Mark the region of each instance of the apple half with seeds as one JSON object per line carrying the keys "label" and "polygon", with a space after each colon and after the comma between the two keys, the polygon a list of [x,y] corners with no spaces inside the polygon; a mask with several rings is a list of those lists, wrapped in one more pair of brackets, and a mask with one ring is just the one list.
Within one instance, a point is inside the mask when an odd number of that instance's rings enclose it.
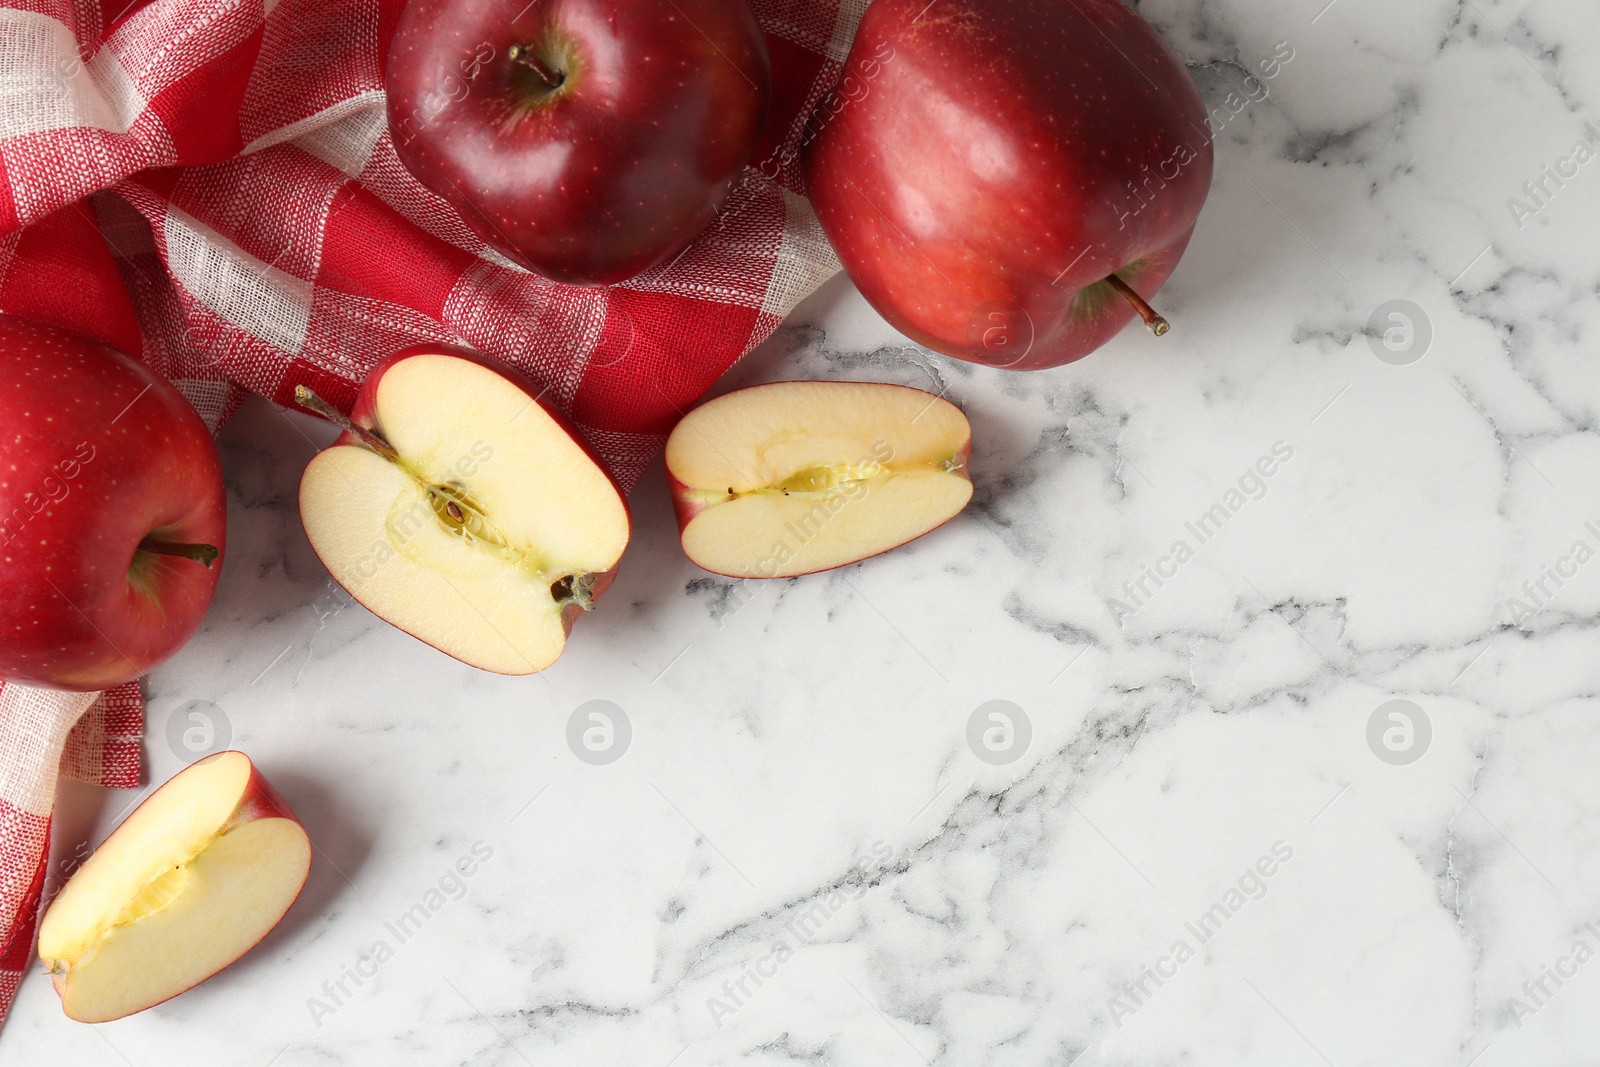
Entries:
{"label": "apple half with seeds", "polygon": [[682,418],[666,445],[666,463],[683,549],[692,561],[710,572],[741,578],[790,577],[843,566],[889,550],[939,527],[961,511],[973,495],[968,469],[971,438],[969,421],[955,405],[922,390],[890,384],[825,381],[792,381],[748,387],[710,400]]}
{"label": "apple half with seeds", "polygon": [[557,661],[573,624],[609,586],[629,538],[630,518],[619,487],[562,417],[541,403],[541,391],[509,370],[473,353],[440,347],[408,349],[378,364],[365,380],[348,419],[301,386],[298,402],[338,422],[346,432],[311,461],[302,477],[299,499],[302,522],[312,546],[337,582],[374,614],[458,660],[509,676],[531,674]]}
{"label": "apple half with seeds", "polygon": [[283,800],[242,752],[228,751],[202,759],[174,776],[144,801],[73,874],[51,904],[40,925],[38,949],[68,1017],[88,1023],[108,1022],[151,1007],[190,989],[240,958],[278,924],[300,893],[308,875],[312,852],[308,836]]}

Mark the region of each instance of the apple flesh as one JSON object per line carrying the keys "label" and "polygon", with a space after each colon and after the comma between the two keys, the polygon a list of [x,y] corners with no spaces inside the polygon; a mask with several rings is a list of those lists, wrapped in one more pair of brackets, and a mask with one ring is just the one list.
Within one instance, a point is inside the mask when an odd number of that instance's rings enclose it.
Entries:
{"label": "apple flesh", "polygon": [[106,1022],[138,1012],[184,992],[236,961],[277,925],[301,891],[309,871],[312,844],[287,805],[242,752],[230,751],[207,757],[180,772],[147,798],[74,873],[49,907],[40,925],[39,951],[68,1017],[88,1023]]}
{"label": "apple flesh", "polygon": [[747,0],[411,0],[402,15],[389,53],[386,77],[388,120],[397,157],[420,182],[452,204],[477,236],[513,260],[556,281],[589,285],[616,284],[677,256],[713,220],[749,159],[765,120],[771,96],[770,64],[764,37]]}
{"label": "apple flesh", "polygon": [[1147,303],[1178,265],[1210,187],[1213,155],[1204,105],[1181,60],[1143,19],[1120,0],[875,0],[863,16],[846,68],[868,87],[831,115],[818,111],[802,162],[809,197],[848,274],[875,309],[911,339],[947,355],[999,367],[1039,370],[1076,360],[1102,346],[1138,315],[1159,335],[1168,325]]}
{"label": "apple flesh", "polygon": [[226,526],[226,494],[217,448],[204,422],[174,386],[134,359],[99,342],[17,317],[0,317],[0,521],[0,675],[11,681],[77,691],[98,691],[137,678],[176,652],[199,629],[218,583]]}
{"label": "apple flesh", "polygon": [[881,553],[933,530],[960,512],[970,499],[970,425],[959,409],[945,400],[909,387],[872,383],[797,381],[749,387],[710,400],[684,417],[668,438],[666,464],[684,551],[694,563],[714,573],[743,578],[789,577],[842,566]]}
{"label": "apple flesh", "polygon": [[617,485],[558,413],[545,409],[533,385],[471,353],[437,347],[406,350],[378,365],[365,381],[348,421],[307,393],[302,403],[345,424],[346,433],[312,460],[302,477],[299,499],[302,522],[312,546],[337,581],[374,614],[462,662],[502,674],[531,674],[556,662],[573,623],[609,586],[628,540],[631,521]]}

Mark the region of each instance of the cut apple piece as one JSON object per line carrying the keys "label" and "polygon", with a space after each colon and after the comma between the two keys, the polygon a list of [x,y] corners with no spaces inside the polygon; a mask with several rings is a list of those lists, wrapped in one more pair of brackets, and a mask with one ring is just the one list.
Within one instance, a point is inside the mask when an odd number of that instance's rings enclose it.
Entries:
{"label": "cut apple piece", "polygon": [[629,538],[630,520],[620,490],[559,415],[543,407],[533,387],[471,353],[433,348],[405,351],[381,363],[366,379],[349,420],[306,392],[300,402],[344,424],[347,432],[309,463],[300,486],[300,515],[313,548],[336,580],[374,614],[468,665],[518,676],[545,669],[560,656],[574,619],[590,608],[610,582]]}
{"label": "cut apple piece", "polygon": [[968,469],[971,435],[968,420],[955,405],[918,389],[888,384],[819,381],[775,383],[742,389],[708,401],[678,422],[666,445],[666,463],[684,551],[699,566],[714,573],[743,578],[790,577],[838,567],[881,553],[933,530],[960,512],[973,494]]}
{"label": "cut apple piece", "polygon": [[310,840],[283,800],[241,752],[229,751],[205,758],[180,772],[146,799],[76,871],[51,904],[40,925],[39,951],[68,1017],[93,1024],[117,1019],[160,1003],[195,986],[240,958],[276,926],[300,893],[310,868]]}

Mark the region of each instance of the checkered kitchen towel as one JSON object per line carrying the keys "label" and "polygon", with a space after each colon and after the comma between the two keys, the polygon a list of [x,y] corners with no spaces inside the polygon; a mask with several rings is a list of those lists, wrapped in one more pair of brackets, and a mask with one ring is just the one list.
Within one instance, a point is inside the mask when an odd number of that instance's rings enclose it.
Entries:
{"label": "checkered kitchen towel", "polygon": [[[0,0],[0,309],[90,333],[136,354],[176,382],[215,429],[248,391],[288,405],[298,383],[348,406],[366,369],[401,346],[429,340],[465,344],[522,368],[583,430],[626,488],[632,485],[677,418],[736,360],[768,336],[790,309],[838,267],[801,191],[796,152],[814,108],[833,91],[866,0],[754,0],[773,58],[776,98],[766,133],[727,210],[696,244],[669,266],[610,290],[558,286],[516,268],[482,244],[442,200],[425,189],[399,165],[385,125],[383,63],[402,0]],[[4,1012],[28,963],[48,853],[49,819],[57,771],[108,785],[136,784],[142,713],[136,685],[87,699],[11,686],[0,689],[0,1008]]]}

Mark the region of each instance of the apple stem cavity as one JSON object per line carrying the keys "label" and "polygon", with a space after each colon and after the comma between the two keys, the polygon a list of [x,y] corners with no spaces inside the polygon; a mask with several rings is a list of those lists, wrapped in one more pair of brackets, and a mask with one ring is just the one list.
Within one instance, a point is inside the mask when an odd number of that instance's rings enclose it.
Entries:
{"label": "apple stem cavity", "polygon": [[551,597],[560,605],[575,605],[584,611],[593,610],[595,576],[591,573],[567,575],[550,584]]}
{"label": "apple stem cavity", "polygon": [[185,558],[200,562],[208,569],[212,567],[220,554],[217,548],[209,544],[176,543],[149,538],[145,538],[138,544],[137,551],[141,552]]}
{"label": "apple stem cavity", "polygon": [[545,83],[550,90],[558,89],[564,82],[565,76],[562,72],[547,65],[529,49],[520,45],[513,45],[507,49],[507,59],[533,70]]}
{"label": "apple stem cavity", "polygon": [[1170,330],[1170,323],[1163,317],[1126,282],[1114,273],[1104,280],[1134,307],[1154,336],[1162,336]]}
{"label": "apple stem cavity", "polygon": [[320,415],[359,439],[380,456],[391,462],[399,464],[400,460],[398,452],[379,434],[357,424],[306,386],[298,384],[295,389],[295,399],[297,404]]}

